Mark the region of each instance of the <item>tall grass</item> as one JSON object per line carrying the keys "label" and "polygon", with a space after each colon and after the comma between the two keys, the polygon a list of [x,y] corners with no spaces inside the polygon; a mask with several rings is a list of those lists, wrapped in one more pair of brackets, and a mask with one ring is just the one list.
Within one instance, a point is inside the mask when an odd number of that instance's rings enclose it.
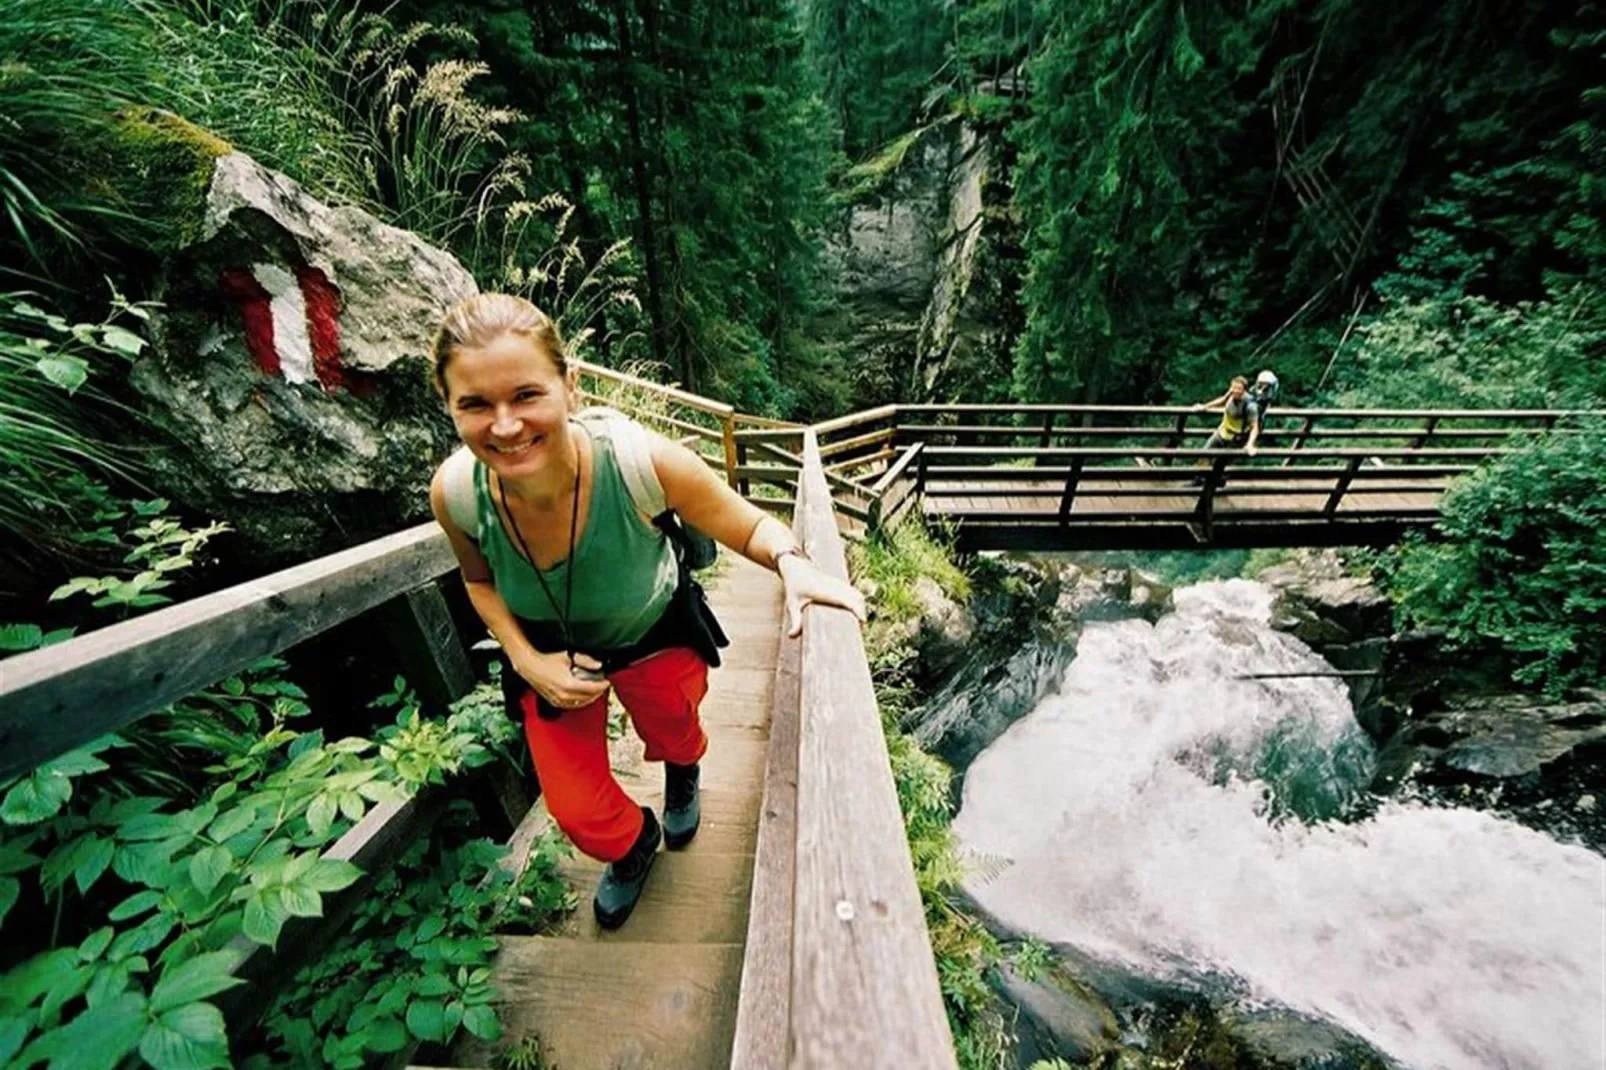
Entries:
{"label": "tall grass", "polygon": [[[94,479],[134,479],[138,467],[129,451],[116,449],[102,437],[104,415],[120,411],[89,382],[92,371],[108,369],[139,350],[140,339],[116,323],[72,324],[36,306],[36,294],[0,294],[0,524],[27,548],[62,553],[82,542],[82,532],[98,497]],[[115,318],[144,314],[142,309],[122,305]]]}

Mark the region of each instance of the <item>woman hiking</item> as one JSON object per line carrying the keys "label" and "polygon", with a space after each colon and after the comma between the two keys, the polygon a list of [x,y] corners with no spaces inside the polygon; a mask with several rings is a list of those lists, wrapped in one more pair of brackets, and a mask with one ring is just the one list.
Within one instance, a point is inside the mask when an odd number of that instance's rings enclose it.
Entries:
{"label": "woman hiking", "polygon": [[[504,690],[522,722],[549,813],[580,851],[608,864],[595,894],[597,923],[612,929],[626,921],[639,898],[661,842],[673,849],[685,846],[697,832],[699,764],[708,743],[698,712],[723,638],[660,516],[658,502],[713,539],[782,576],[790,634],[800,632],[802,607],[811,602],[847,608],[863,621],[863,599],[853,587],[815,568],[784,525],[737,495],[696,454],[608,410],[579,411],[578,369],[568,361],[556,325],[529,301],[505,294],[485,294],[464,300],[447,314],[432,349],[433,378],[465,446],[438,468],[431,486],[431,506],[458,559],[470,600],[505,655]],[[665,762],[665,808],[661,823],[651,809],[634,803],[611,775],[607,750],[608,689],[614,689],[646,747],[646,760]]]}

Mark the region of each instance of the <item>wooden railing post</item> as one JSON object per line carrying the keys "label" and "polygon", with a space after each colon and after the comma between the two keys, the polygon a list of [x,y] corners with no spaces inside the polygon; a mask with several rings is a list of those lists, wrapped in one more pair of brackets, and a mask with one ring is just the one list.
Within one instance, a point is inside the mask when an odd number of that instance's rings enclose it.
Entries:
{"label": "wooden railing post", "polygon": [[1335,515],[1340,502],[1343,498],[1361,465],[1365,458],[1355,457],[1350,459],[1343,474],[1339,478],[1334,490],[1328,499],[1323,510],[1324,518],[1330,521]]}
{"label": "wooden railing post", "polygon": [[[1310,435],[1313,426],[1317,418],[1313,416],[1308,416],[1303,419],[1301,427],[1294,441],[1289,447],[1290,451],[1300,450]],[[1285,458],[1282,463],[1284,467],[1291,465],[1294,459],[1290,456]]]}
{"label": "wooden railing post", "polygon": [[404,667],[403,674],[416,690],[426,713],[444,716],[450,704],[468,693],[475,685],[474,671],[454,624],[445,598],[436,583],[432,581],[407,591],[381,606],[376,611],[383,630]]}
{"label": "wooden railing post", "polygon": [[1069,472],[1064,486],[1059,507],[1058,517],[1060,525],[1064,526],[1068,524],[1083,465],[1083,459],[1080,455],[1072,459]]}
{"label": "wooden railing post", "polygon": [[[737,441],[736,446],[737,463],[738,469],[747,467],[749,457],[747,443]],[[745,478],[739,478],[737,490],[743,497],[747,497],[751,492],[750,482]]]}
{"label": "wooden railing post", "polygon": [[[1045,450],[1051,447],[1057,415],[1054,411],[1050,411],[1044,417],[1042,430],[1039,441],[1039,450]],[[1039,456],[1033,460],[1034,466],[1041,466],[1043,457]]]}
{"label": "wooden railing post", "polygon": [[1215,492],[1224,480],[1224,471],[1230,459],[1230,455],[1223,454],[1213,460],[1210,469],[1206,475],[1196,512],[1197,522],[1201,530],[1203,541],[1207,543],[1213,541],[1213,528]]}
{"label": "wooden railing post", "polygon": [[1432,437],[1440,421],[1440,417],[1436,415],[1428,418],[1424,423],[1421,434],[1414,439],[1410,447],[1412,449],[1422,449]]}
{"label": "wooden railing post", "polygon": [[722,418],[723,442],[726,472],[729,485],[741,493],[747,493],[737,477],[737,469],[740,463],[735,433],[735,420],[733,412],[726,412]]}

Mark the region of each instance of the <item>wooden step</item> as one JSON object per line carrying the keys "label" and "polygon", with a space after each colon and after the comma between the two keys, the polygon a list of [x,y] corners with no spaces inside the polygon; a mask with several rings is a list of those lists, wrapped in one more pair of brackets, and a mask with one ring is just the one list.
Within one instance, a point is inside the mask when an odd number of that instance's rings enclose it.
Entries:
{"label": "wooden step", "polygon": [[590,903],[604,865],[581,855],[562,863],[560,873],[572,883],[581,905],[554,935],[572,936],[607,943],[640,943],[735,944],[745,941],[753,864],[752,854],[696,851],[696,842],[683,851],[661,851],[639,902],[630,919],[618,930],[606,931],[596,924]]}
{"label": "wooden step", "polygon": [[[497,984],[506,1006],[500,1008],[506,1036],[496,1050],[531,1034],[538,1037],[551,1065],[561,1070],[713,1070],[728,1067],[734,1030],[742,947],[737,944],[619,943],[548,937],[503,937],[497,968]],[[452,1060],[459,1066],[490,1066],[492,1049],[478,1042],[464,1045]]]}

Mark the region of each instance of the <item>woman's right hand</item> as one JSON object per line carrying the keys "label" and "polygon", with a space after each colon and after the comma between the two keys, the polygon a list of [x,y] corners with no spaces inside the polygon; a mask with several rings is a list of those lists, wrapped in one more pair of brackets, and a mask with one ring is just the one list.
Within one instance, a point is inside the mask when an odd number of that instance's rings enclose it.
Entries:
{"label": "woman's right hand", "polygon": [[[588,680],[574,675],[570,669],[570,655],[563,653],[544,654],[532,653],[514,663],[514,669],[546,702],[559,709],[573,709],[588,705],[607,692],[609,685],[606,679]],[[574,666],[600,672],[601,663],[581,652],[573,655]]]}

